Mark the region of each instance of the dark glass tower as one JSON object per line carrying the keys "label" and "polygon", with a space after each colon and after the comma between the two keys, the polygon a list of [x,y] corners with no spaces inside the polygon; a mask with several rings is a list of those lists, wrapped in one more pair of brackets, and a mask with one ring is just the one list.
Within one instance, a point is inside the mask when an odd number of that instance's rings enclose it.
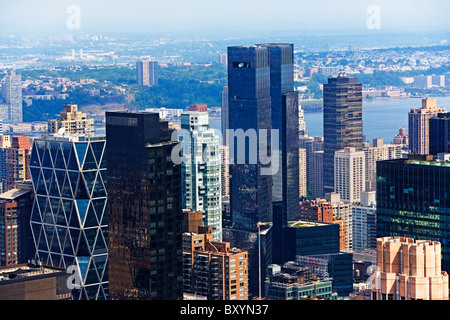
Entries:
{"label": "dark glass tower", "polygon": [[270,91],[271,101],[272,129],[279,131],[279,146],[280,150],[279,169],[277,173],[272,177],[273,183],[272,194],[274,202],[281,201],[283,206],[283,213],[289,221],[298,218],[299,212],[299,203],[298,199],[299,189],[299,164],[298,149],[299,141],[298,130],[299,126],[298,121],[298,93],[294,91],[294,55],[293,44],[267,44],[266,46],[269,50],[270,76]]}
{"label": "dark glass tower", "polygon": [[363,138],[362,103],[362,85],[358,82],[356,77],[348,77],[342,73],[337,77],[328,79],[328,83],[324,85],[323,115],[324,123],[324,150],[323,165],[324,187],[324,193],[334,192],[334,158],[335,152],[346,147],[362,148]]}
{"label": "dark glass tower", "polygon": [[171,132],[167,122],[160,122],[158,113],[106,112],[106,138],[108,142],[106,152],[108,159],[108,185],[109,249],[110,299],[131,299],[176,300],[182,299],[182,224],[181,166],[173,163],[171,156],[172,149],[179,143],[171,140]]}
{"label": "dark glass tower", "polygon": [[377,162],[377,189],[376,193],[377,213],[377,237],[391,236],[396,237],[407,237],[419,240],[431,240],[441,242],[442,258],[442,269],[449,273],[450,269],[450,162],[441,162],[433,161],[433,156],[417,155],[410,155],[408,159],[398,159]]}
{"label": "dark glass tower", "polygon": [[450,113],[439,113],[437,116],[433,117],[429,120],[429,153],[432,155],[436,155],[439,153],[450,153]]}

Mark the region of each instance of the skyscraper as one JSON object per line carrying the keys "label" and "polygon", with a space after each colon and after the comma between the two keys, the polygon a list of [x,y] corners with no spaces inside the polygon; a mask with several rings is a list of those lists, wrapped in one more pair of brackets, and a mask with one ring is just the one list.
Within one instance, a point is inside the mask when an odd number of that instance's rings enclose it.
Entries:
{"label": "skyscraper", "polygon": [[157,61],[149,60],[142,60],[136,62],[137,81],[138,85],[143,86],[154,86],[158,84],[159,70],[158,62]]}
{"label": "skyscraper", "polygon": [[[29,167],[31,148],[31,139],[27,136],[15,136],[11,138],[11,146],[4,148],[0,148],[0,164],[2,167],[0,178],[2,182],[2,191],[5,192],[14,188],[17,181],[20,181],[30,179]],[[9,142],[4,144],[8,146]]]}
{"label": "skyscraper", "polygon": [[21,75],[16,75],[14,71],[12,71],[11,74],[6,76],[4,82],[2,95],[5,100],[8,107],[7,118],[2,120],[9,120],[15,123],[23,122],[22,103],[22,84]]}
{"label": "skyscraper", "polygon": [[181,165],[174,162],[171,155],[173,148],[178,146],[179,142],[171,140],[172,130],[169,129],[168,122],[160,121],[158,113],[106,112],[106,155],[108,159],[107,177],[108,181],[109,254],[110,292],[111,299],[131,299],[176,300],[182,299],[182,206]]}
{"label": "skyscraper", "polygon": [[450,189],[448,182],[450,178],[450,161],[433,161],[433,156],[417,155],[409,155],[408,159],[400,159],[377,162],[377,189],[376,193],[377,213],[377,237],[406,237],[418,240],[426,240],[439,241],[442,245],[442,269],[448,272],[450,268],[450,246],[447,235],[450,231],[449,223],[450,200],[448,196]]}
{"label": "skyscraper", "polygon": [[429,120],[434,116],[436,116],[440,113],[446,112],[445,108],[441,108],[437,107],[437,100],[433,98],[422,99],[422,108],[418,109],[411,109],[408,115],[408,123],[409,149],[412,153],[419,154],[429,154]]}
{"label": "skyscraper", "polygon": [[273,201],[282,201],[284,213],[290,221],[298,218],[299,203],[298,199],[299,189],[299,160],[298,156],[299,136],[299,118],[298,93],[294,91],[294,61],[293,44],[267,44],[265,45],[269,50],[270,78],[270,91],[271,103],[272,125],[272,130],[278,130],[279,141],[278,142],[280,152],[279,159],[280,166],[276,174],[272,177],[273,181],[273,186],[272,193]]}
{"label": "skyscraper", "polygon": [[450,113],[448,112],[446,113],[440,113],[436,116],[430,118],[429,123],[429,154],[433,155],[437,155],[439,153],[450,153]]}
{"label": "skyscraper", "polygon": [[[249,294],[255,297],[258,293],[259,284],[265,280],[264,275],[258,276],[259,263],[262,259],[262,271],[271,261],[271,257],[263,255],[260,261],[258,254],[259,238],[263,238],[258,232],[258,222],[272,222],[272,175],[262,173],[266,167],[260,161],[262,151],[256,140],[263,129],[270,133],[272,126],[269,51],[266,46],[256,45],[252,46],[244,46],[228,47],[228,67],[229,129],[241,134],[234,135],[227,138],[230,156],[230,196],[231,228],[224,228],[224,241],[230,242],[232,246],[237,246],[249,253]],[[271,149],[271,141],[269,137],[266,142],[267,148]],[[239,140],[244,140],[245,146],[238,148]],[[245,156],[244,162],[238,155]]]}
{"label": "skyscraper", "polygon": [[104,155],[105,141],[104,136],[91,137],[83,136],[64,136],[55,135],[34,139],[30,162],[30,170],[33,183],[33,190],[35,195],[31,217],[31,226],[36,253],[36,258],[42,262],[44,266],[65,269],[73,266],[79,276],[79,286],[72,289],[72,298],[76,300],[103,300],[108,298],[108,215],[105,209],[107,200],[106,187],[106,159]]}
{"label": "skyscraper", "polygon": [[221,154],[219,148],[219,137],[213,130],[209,128],[208,112],[197,112],[191,111],[181,114],[181,130],[179,134],[183,152],[185,159],[182,163],[182,181],[183,209],[190,209],[203,212],[203,225],[213,227],[213,237],[214,241],[222,241],[222,194],[221,171]]}
{"label": "skyscraper", "polygon": [[323,101],[324,151],[323,167],[324,183],[324,193],[334,192],[334,158],[335,152],[346,147],[362,148],[363,138],[362,107],[362,85],[358,82],[356,77],[347,77],[344,73],[340,73],[338,77],[328,79],[328,83],[323,86],[324,97]]}

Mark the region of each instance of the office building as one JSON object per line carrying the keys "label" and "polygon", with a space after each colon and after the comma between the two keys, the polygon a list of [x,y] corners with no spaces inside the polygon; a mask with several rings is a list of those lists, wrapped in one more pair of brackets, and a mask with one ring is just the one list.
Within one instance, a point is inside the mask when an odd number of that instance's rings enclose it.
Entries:
{"label": "office building", "polygon": [[335,192],[341,194],[341,200],[345,202],[355,203],[360,201],[360,195],[362,191],[365,191],[366,179],[365,155],[364,151],[358,151],[354,148],[347,147],[342,150],[336,151],[334,159],[334,186]]}
{"label": "office building", "polygon": [[160,121],[158,113],[106,112],[106,155],[108,160],[107,181],[108,203],[107,210],[109,235],[108,254],[110,282],[110,299],[131,299],[178,300],[182,299],[182,203],[181,164],[176,164],[171,155],[174,147],[178,146],[179,141],[171,141],[172,132],[166,121]]}
{"label": "office building", "polygon": [[300,220],[323,222],[328,223],[332,223],[334,219],[333,218],[333,208],[331,204],[327,203],[325,199],[315,199],[317,200],[305,201],[300,202]]}
{"label": "office building", "polygon": [[433,160],[433,156],[417,155],[409,155],[408,159],[400,159],[377,162],[377,187],[376,194],[377,216],[377,237],[402,237],[413,238],[417,240],[428,240],[441,242],[442,248],[442,269],[446,271],[450,270],[450,245],[447,240],[447,235],[450,230],[448,220],[450,208],[450,201],[448,195],[450,187],[448,183],[450,176],[450,162],[443,160]]}
{"label": "office building", "polygon": [[417,240],[412,238],[402,237],[383,237],[377,239],[377,265],[378,269],[374,274],[374,284],[371,288],[372,300],[449,300],[449,280],[448,273],[441,269],[441,245],[438,241],[424,240]]}
{"label": "office building", "polygon": [[435,117],[430,118],[429,123],[429,154],[433,155],[437,155],[439,153],[450,153],[450,113],[448,112],[446,113],[438,113]]}
{"label": "office building", "polygon": [[437,106],[437,100],[433,98],[422,99],[422,108],[411,109],[408,115],[408,123],[409,149],[411,153],[418,154],[429,154],[429,121],[432,117],[436,116],[440,113],[444,113],[446,112],[445,108],[441,108]]}
{"label": "office building", "polygon": [[298,108],[299,114],[298,116],[299,120],[299,136],[306,136],[308,133],[306,127],[306,123],[304,117],[304,111],[301,107],[301,105],[300,104]]}
{"label": "office building", "polygon": [[184,160],[181,165],[182,179],[182,203],[183,209],[190,209],[203,212],[203,224],[212,227],[215,241],[222,241],[222,188],[221,177],[222,173],[221,166],[221,154],[219,148],[220,143],[219,137],[214,130],[209,128],[208,112],[199,112],[189,111],[181,115],[181,130],[179,133]]}
{"label": "office building", "polygon": [[0,266],[6,266],[25,263],[30,259],[34,258],[34,252],[32,235],[30,227],[30,220],[33,198],[32,186],[28,183],[19,183],[16,188],[10,190],[4,193],[0,194]]}
{"label": "office building", "polygon": [[237,248],[232,248],[228,242],[218,242],[213,240],[212,234],[208,233],[199,234],[193,233],[183,233],[183,292],[207,297],[208,300],[248,300],[248,253]]}
{"label": "office building", "polygon": [[323,166],[324,194],[334,192],[335,185],[334,160],[335,152],[348,147],[362,149],[363,137],[362,108],[362,86],[355,77],[347,77],[344,73],[340,73],[338,77],[328,79],[328,83],[323,85],[323,92],[324,96],[323,103],[324,151]]}
{"label": "office building", "polygon": [[159,66],[157,61],[149,60],[143,60],[141,61],[137,61],[136,64],[137,78],[137,82],[139,86],[146,86],[150,87],[158,84],[159,70]]}
{"label": "office building", "polygon": [[332,205],[333,209],[333,213],[335,221],[344,221],[343,225],[345,228],[345,250],[341,246],[341,251],[349,252],[353,252],[353,230],[352,207],[352,203],[342,201],[339,193],[330,193],[325,195],[325,199]]}
{"label": "office building", "polygon": [[87,118],[87,114],[77,110],[78,106],[74,104],[65,104],[64,107],[64,111],[60,113],[60,119],[48,120],[48,133],[53,134],[59,133],[71,135],[75,134],[86,135],[93,135],[95,130],[94,127],[94,118]]}
{"label": "office building", "polygon": [[9,139],[4,136],[5,138],[2,144],[7,147],[0,148],[0,164],[2,168],[0,172],[1,174],[0,178],[2,182],[2,191],[5,192],[14,188],[16,182],[30,179],[29,167],[31,148],[31,139],[27,136],[14,136]]}
{"label": "office building", "polygon": [[208,109],[206,104],[193,104],[188,107],[188,111],[197,112],[208,112]]}
{"label": "office building", "polygon": [[72,267],[76,270],[79,287],[73,288],[72,295],[73,300],[101,300],[108,299],[108,214],[105,209],[107,199],[106,186],[106,158],[104,154],[105,144],[105,136],[70,136],[50,135],[34,139],[30,162],[30,169],[33,185],[34,199],[31,217],[31,226],[36,254],[36,259],[46,267],[65,269]]}
{"label": "office building", "polygon": [[227,66],[227,62],[228,62],[227,58],[227,54],[225,53],[221,53],[223,54],[219,54],[219,63],[225,66]]}
{"label": "office building", "polygon": [[393,140],[393,144],[399,144],[407,146],[409,145],[409,139],[407,134],[406,136],[406,132],[405,128],[399,128],[399,133],[395,136]]}
{"label": "office building", "polygon": [[3,115],[3,120],[8,120],[14,123],[19,123],[23,121],[22,100],[22,82],[21,75],[17,75],[14,71],[10,71],[12,72],[4,78],[4,83],[2,87],[2,96],[5,100],[7,107]]}
{"label": "office building", "polygon": [[313,137],[305,136],[300,138],[299,143],[300,148],[306,148],[306,165],[307,187],[310,191],[312,199],[324,197],[323,180],[323,137]]}
{"label": "office building", "polygon": [[66,270],[55,268],[46,267],[31,260],[29,263],[24,263],[0,268],[0,300],[13,300],[17,301],[30,300],[72,300],[72,294],[67,285],[70,275]]}

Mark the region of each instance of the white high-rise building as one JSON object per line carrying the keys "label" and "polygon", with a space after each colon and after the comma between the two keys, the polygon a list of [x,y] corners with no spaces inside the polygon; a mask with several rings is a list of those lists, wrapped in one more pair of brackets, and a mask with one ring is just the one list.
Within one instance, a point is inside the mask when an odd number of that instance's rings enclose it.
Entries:
{"label": "white high-rise building", "polygon": [[145,60],[141,61],[137,61],[136,63],[137,77],[137,81],[138,85],[143,86],[153,86],[158,84],[158,63],[157,61],[149,60]]}
{"label": "white high-rise building", "polygon": [[6,76],[2,88],[2,97],[5,99],[7,107],[7,111],[3,113],[4,120],[9,120],[15,123],[23,122],[22,103],[22,84],[21,75],[16,75],[14,71],[11,71],[11,74]]}
{"label": "white high-rise building", "polygon": [[361,191],[365,191],[366,172],[365,165],[365,155],[364,151],[360,151],[352,147],[347,147],[343,149],[335,152],[334,169],[334,186],[335,192],[340,193],[341,199],[345,202],[355,203],[356,202],[360,202],[360,197]]}
{"label": "white high-rise building", "polygon": [[215,241],[222,241],[222,186],[221,182],[222,166],[221,152],[219,148],[220,141],[220,137],[214,130],[209,128],[208,112],[196,112],[192,111],[181,114],[181,129],[179,132],[179,138],[181,143],[183,160],[182,165],[182,178],[183,208],[203,212],[203,224],[213,228],[213,237]]}
{"label": "white high-rise building", "polygon": [[377,237],[376,224],[376,212],[375,191],[366,191],[361,193],[361,201],[359,205],[352,206],[353,234],[353,251],[362,252],[367,249],[376,249],[376,241]]}
{"label": "white high-rise building", "polygon": [[340,193],[327,193],[325,196],[326,200],[332,205],[333,211],[333,218],[336,220],[344,220],[345,224],[345,252],[349,252],[353,251],[353,227],[352,208],[352,204],[347,202],[342,202]]}

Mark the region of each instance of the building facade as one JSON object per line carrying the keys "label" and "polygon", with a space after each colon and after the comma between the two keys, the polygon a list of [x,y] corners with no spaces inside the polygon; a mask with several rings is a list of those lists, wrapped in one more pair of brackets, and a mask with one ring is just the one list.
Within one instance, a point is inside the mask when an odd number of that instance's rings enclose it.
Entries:
{"label": "building facade", "polygon": [[14,123],[19,123],[23,121],[22,102],[22,82],[21,75],[17,75],[13,70],[9,75],[5,76],[4,80],[4,84],[2,87],[2,96],[6,102],[7,109],[3,116],[7,116],[2,119],[4,120],[8,120]]}
{"label": "building facade", "polygon": [[30,171],[35,195],[31,217],[31,226],[36,253],[36,257],[44,266],[63,269],[74,267],[79,278],[79,287],[74,287],[72,294],[73,300],[103,300],[108,298],[109,283],[108,270],[108,217],[105,209],[107,200],[106,186],[106,157],[104,156],[105,140],[104,136],[92,137],[81,136],[65,137],[55,135],[34,139],[30,162]]}
{"label": "building facade", "polygon": [[323,98],[324,140],[323,177],[324,181],[324,193],[335,192],[334,156],[336,151],[349,147],[357,148],[358,149],[362,148],[363,138],[362,103],[362,84],[358,83],[357,78],[353,77],[347,77],[344,73],[340,73],[337,77],[328,79],[328,83],[323,85],[324,99]]}
{"label": "building facade", "polygon": [[143,86],[154,86],[158,84],[159,70],[159,66],[157,61],[149,60],[144,60],[140,61],[137,61],[136,63],[137,81],[138,85]]}
{"label": "building facade", "polygon": [[441,108],[437,106],[437,100],[433,98],[422,99],[422,107],[419,109],[411,109],[408,115],[408,125],[409,147],[410,152],[417,154],[429,154],[429,120],[434,116],[436,116],[440,113],[444,113],[446,112],[445,108]]}
{"label": "building facade", "polygon": [[77,110],[78,106],[74,104],[65,104],[64,107],[64,111],[60,113],[60,119],[48,120],[48,132],[51,134],[62,133],[71,135],[75,134],[86,135],[93,135],[95,130],[94,127],[94,118],[87,118],[87,114]]}
{"label": "building facade", "polygon": [[341,200],[345,202],[354,203],[360,201],[360,196],[362,191],[365,191],[366,183],[366,178],[365,155],[364,151],[358,151],[354,148],[347,147],[342,150],[336,151],[334,159],[334,190],[341,195]]}
{"label": "building facade", "polygon": [[429,154],[433,155],[437,155],[439,153],[450,153],[450,113],[448,112],[446,113],[438,113],[435,117],[430,118],[429,123]]}
{"label": "building facade", "polygon": [[221,172],[222,160],[221,154],[219,148],[220,144],[219,137],[213,130],[209,128],[208,112],[196,112],[192,111],[181,114],[181,130],[178,135],[181,143],[184,160],[181,165],[182,171],[182,181],[183,209],[190,209],[203,212],[203,221],[204,225],[213,227],[214,241],[222,241],[222,176]]}
{"label": "building facade", "polygon": [[106,112],[106,136],[107,144],[105,153],[108,159],[107,181],[108,203],[107,207],[109,236],[108,253],[110,281],[110,299],[131,299],[176,300],[182,299],[182,205],[181,164],[176,164],[171,151],[180,144],[177,139],[171,140],[173,130],[169,129],[168,122],[160,121],[158,113]]}
{"label": "building facade", "polygon": [[1,167],[0,173],[0,177],[2,184],[2,191],[5,192],[14,188],[16,182],[30,179],[29,166],[31,150],[31,139],[27,136],[15,136],[8,139],[6,139],[3,144],[7,147],[0,148],[0,163]]}

